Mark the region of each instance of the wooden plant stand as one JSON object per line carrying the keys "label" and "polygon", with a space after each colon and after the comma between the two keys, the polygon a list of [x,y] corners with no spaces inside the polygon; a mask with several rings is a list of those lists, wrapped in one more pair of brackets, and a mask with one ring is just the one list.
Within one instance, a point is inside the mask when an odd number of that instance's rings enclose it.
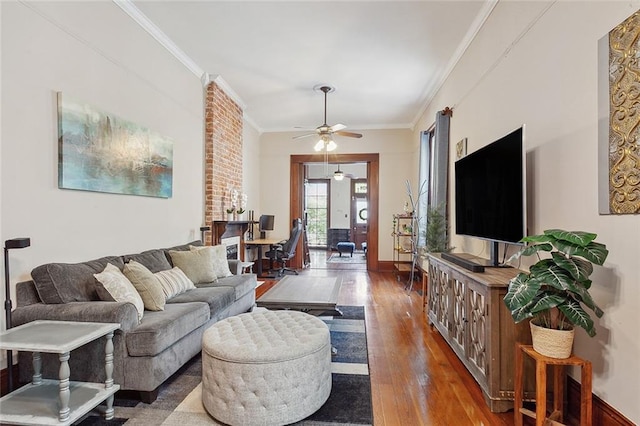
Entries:
{"label": "wooden plant stand", "polygon": [[[581,366],[581,393],[580,426],[588,426],[592,424],[592,363],[574,355],[564,359],[551,358],[540,354],[533,349],[532,345],[524,345],[516,342],[515,365],[515,397],[514,406],[515,426],[523,426],[523,414],[536,419],[536,426],[541,426],[549,423],[554,425],[563,424],[564,408],[565,366]],[[532,411],[522,407],[523,393],[523,373],[524,353],[536,362],[536,412]],[[553,410],[548,418],[546,409],[547,371],[549,365],[553,370]]]}

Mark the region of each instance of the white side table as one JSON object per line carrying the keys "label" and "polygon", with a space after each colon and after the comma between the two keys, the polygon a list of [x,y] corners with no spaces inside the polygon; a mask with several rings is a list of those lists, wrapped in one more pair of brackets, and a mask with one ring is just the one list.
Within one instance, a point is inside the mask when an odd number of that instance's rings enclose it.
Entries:
{"label": "white side table", "polygon": [[[121,387],[113,382],[113,335],[115,330],[120,328],[120,324],[64,321],[34,321],[0,333],[0,349],[33,352],[33,382],[6,395],[0,399],[0,423],[20,425],[69,425],[78,420],[106,399],[107,406],[104,417],[108,420],[114,417],[113,401],[115,392]],[[106,335],[105,356],[105,368],[106,376],[105,383],[70,382],[69,360],[71,351]],[[41,352],[59,354],[60,365],[59,380],[42,379],[41,370]]]}
{"label": "white side table", "polygon": [[254,262],[252,261],[243,261],[241,262],[240,263],[240,273],[244,274],[245,273],[253,273],[253,268]]}

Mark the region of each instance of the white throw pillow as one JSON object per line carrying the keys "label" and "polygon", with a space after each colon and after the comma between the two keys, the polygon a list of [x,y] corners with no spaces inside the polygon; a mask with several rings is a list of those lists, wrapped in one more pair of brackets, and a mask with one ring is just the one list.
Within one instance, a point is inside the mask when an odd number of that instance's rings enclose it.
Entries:
{"label": "white throw pillow", "polygon": [[164,291],[158,278],[148,269],[140,263],[131,259],[124,267],[123,273],[130,281],[134,286],[143,301],[145,309],[152,311],[160,311],[164,310],[166,299]]}
{"label": "white throw pillow", "polygon": [[108,263],[103,272],[93,275],[111,295],[115,301],[122,302],[128,302],[134,304],[138,313],[138,320],[142,320],[144,309],[144,304],[139,294],[134,286],[120,270],[117,266],[110,263]]}
{"label": "white throw pillow", "polygon": [[215,246],[190,246],[190,251],[203,252],[207,252],[216,278],[224,278],[233,275],[229,268],[226,247],[225,245],[217,245]]}
{"label": "white throw pillow", "polygon": [[217,280],[217,276],[214,269],[209,252],[197,250],[199,251],[169,251],[173,264],[181,269],[184,273],[194,284],[209,283]]}
{"label": "white throw pillow", "polygon": [[167,300],[190,289],[196,288],[194,284],[179,267],[175,267],[172,269],[158,272],[154,274],[159,281],[162,289]]}

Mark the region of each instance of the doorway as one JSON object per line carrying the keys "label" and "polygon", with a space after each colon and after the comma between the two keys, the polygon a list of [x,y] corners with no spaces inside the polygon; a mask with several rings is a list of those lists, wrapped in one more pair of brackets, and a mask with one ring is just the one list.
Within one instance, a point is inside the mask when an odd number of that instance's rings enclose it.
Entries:
{"label": "doorway", "polygon": [[[367,247],[366,268],[371,271],[378,271],[379,267],[378,254],[378,232],[379,174],[379,154],[363,154],[329,154],[327,163],[335,165],[339,164],[360,163],[366,163],[368,199],[366,214],[367,220],[366,234]],[[291,155],[290,160],[291,171],[290,192],[290,218],[304,217],[305,164],[312,163],[322,163],[326,160],[324,153],[304,155]],[[303,260],[301,242],[298,248],[296,257],[289,263],[296,268],[302,268]],[[349,223],[345,227],[351,227]]]}

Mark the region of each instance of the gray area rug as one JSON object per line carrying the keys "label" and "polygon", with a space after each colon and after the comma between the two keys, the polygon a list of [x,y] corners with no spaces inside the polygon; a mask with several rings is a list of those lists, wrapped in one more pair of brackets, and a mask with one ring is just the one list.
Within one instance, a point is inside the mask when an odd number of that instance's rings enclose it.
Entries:
{"label": "gray area rug", "polygon": [[335,263],[358,264],[366,264],[366,258],[363,252],[354,252],[352,257],[347,253],[343,253],[341,257],[339,253],[334,253],[327,259],[326,263]]}
{"label": "gray area rug", "polygon": [[[306,419],[295,424],[299,426],[328,426],[373,425],[373,416],[364,315],[364,306],[341,306],[342,317],[320,316],[330,329],[332,345],[337,349],[337,353],[332,359],[332,389],[328,400],[318,411]],[[150,425],[181,426],[219,425],[205,410],[201,402],[201,357],[196,356],[161,386],[157,400],[150,404],[146,404],[139,401],[116,397],[115,404],[115,418],[109,421],[104,420],[98,412],[94,412],[78,424],[82,426]]]}

